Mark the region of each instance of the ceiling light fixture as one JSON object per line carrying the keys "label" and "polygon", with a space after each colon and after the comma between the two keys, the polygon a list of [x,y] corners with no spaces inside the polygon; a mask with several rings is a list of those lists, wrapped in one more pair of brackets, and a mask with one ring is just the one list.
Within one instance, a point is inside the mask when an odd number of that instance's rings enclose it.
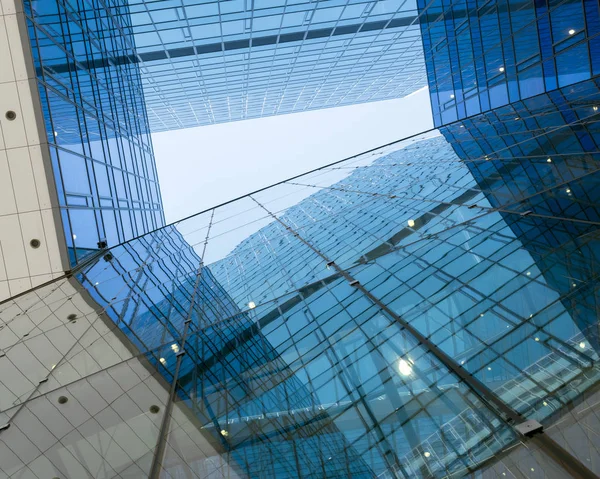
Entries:
{"label": "ceiling light fixture", "polygon": [[398,365],[399,372],[403,375],[406,376],[410,375],[412,372],[412,368],[410,364],[405,360],[404,359],[400,359]]}

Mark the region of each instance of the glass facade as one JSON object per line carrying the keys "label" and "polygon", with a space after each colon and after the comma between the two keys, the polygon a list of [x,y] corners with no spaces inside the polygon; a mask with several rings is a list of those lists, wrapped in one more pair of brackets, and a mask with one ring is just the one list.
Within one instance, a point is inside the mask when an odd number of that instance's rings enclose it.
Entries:
{"label": "glass facade", "polygon": [[415,0],[343,1],[232,0],[228,1],[169,0],[151,1],[132,0],[128,2],[152,131],[160,131],[379,100],[402,97],[426,85],[426,77]]}
{"label": "glass facade", "polygon": [[[68,276],[0,305],[0,470],[9,477],[32,473],[33,477],[225,477],[229,478],[350,477],[414,478],[451,477],[591,477],[600,474],[600,452],[596,438],[599,375],[598,300],[598,127],[599,83],[592,80],[551,92],[325,167],[97,253]],[[544,428],[534,435],[520,429],[527,420]]]}
{"label": "glass facade", "polygon": [[29,31],[47,135],[67,243],[72,265],[99,249],[99,244],[115,245],[155,229],[164,224],[162,205],[147,118],[139,66],[134,60],[135,46],[129,10],[124,2],[112,0],[107,3],[96,0],[81,0],[73,2],[50,0],[41,2],[25,0],[24,4]]}
{"label": "glass facade", "polygon": [[[50,151],[73,269],[62,277],[0,303],[0,478],[463,478],[592,478],[600,475],[598,432],[600,369],[599,305],[600,192],[599,145],[600,81],[597,76],[597,2],[528,3],[439,4],[388,3],[221,3],[57,1],[25,3]],[[419,88],[426,58],[436,124],[442,127],[312,171],[169,225],[164,225],[149,132],[397,95]],[[468,82],[476,82],[472,98],[464,92]],[[411,46],[423,36],[424,50]]]}
{"label": "glass facade", "polygon": [[476,1],[418,0],[431,99],[436,127],[543,93],[588,79],[600,73],[600,14],[596,0],[533,1],[483,0]]}

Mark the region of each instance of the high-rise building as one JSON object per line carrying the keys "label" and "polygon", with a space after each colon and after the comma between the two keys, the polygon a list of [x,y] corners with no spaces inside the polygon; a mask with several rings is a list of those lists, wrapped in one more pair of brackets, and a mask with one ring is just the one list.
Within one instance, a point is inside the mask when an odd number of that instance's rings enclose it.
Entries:
{"label": "high-rise building", "polygon": [[[596,477],[600,472],[597,431],[600,339],[598,326],[599,152],[598,5],[591,2],[512,2],[411,4],[407,2],[261,4],[256,2],[76,1],[0,0],[0,478],[411,478]],[[338,162],[167,226],[164,221],[149,132],[402,95],[423,85],[425,63],[438,129]]]}
{"label": "high-rise building", "polygon": [[245,0],[211,1],[186,0],[175,2],[164,0],[150,2],[136,0],[129,2],[131,20],[152,131],[160,131],[379,100],[401,97],[427,85],[416,4],[413,0],[358,1],[350,2],[336,0],[318,1]]}
{"label": "high-rise building", "polygon": [[435,126],[437,127],[585,80],[600,74],[600,14],[596,2],[587,0],[555,2],[513,1],[494,0],[490,2],[479,2],[436,0],[429,2],[418,0],[430,92]]}

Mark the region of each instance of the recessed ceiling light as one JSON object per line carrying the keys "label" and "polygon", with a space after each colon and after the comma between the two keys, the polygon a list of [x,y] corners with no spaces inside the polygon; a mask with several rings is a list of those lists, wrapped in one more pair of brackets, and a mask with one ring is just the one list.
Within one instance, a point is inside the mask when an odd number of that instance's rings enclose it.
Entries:
{"label": "recessed ceiling light", "polygon": [[505,70],[505,68],[504,67],[500,67],[499,70],[500,72],[504,72]]}
{"label": "recessed ceiling light", "polygon": [[430,457],[431,453],[430,455],[430,452],[426,451],[425,453],[424,451],[424,455],[426,458]]}
{"label": "recessed ceiling light", "polygon": [[571,29],[567,32],[571,35],[575,34],[575,30],[573,29]]}
{"label": "recessed ceiling light", "polygon": [[249,309],[254,309],[256,306],[256,304],[252,301],[251,300],[248,304]]}
{"label": "recessed ceiling light", "polygon": [[412,368],[410,364],[405,360],[404,359],[400,359],[398,365],[399,372],[403,375],[406,376],[410,375],[412,372]]}
{"label": "recessed ceiling light", "polygon": [[408,222],[407,221],[409,227],[414,227],[415,223],[415,221],[411,219],[409,219]]}
{"label": "recessed ceiling light", "polygon": [[581,342],[580,341],[579,346],[581,349],[585,349],[586,345],[586,343],[585,342]]}

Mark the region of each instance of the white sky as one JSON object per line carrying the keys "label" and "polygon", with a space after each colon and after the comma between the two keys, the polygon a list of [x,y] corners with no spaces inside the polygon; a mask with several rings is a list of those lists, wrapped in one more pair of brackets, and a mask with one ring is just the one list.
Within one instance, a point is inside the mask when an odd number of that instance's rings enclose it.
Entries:
{"label": "white sky", "polygon": [[433,127],[430,103],[427,88],[401,99],[312,111],[152,134],[167,224],[171,222],[296,175],[327,164],[429,129]]}

